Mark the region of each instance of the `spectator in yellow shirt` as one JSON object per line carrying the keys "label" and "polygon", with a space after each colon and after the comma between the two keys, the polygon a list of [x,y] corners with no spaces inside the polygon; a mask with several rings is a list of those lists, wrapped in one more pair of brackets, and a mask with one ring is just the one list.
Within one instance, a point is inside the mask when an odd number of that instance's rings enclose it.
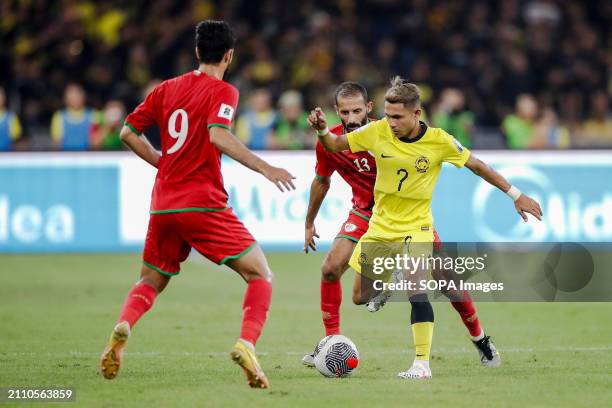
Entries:
{"label": "spectator in yellow shirt", "polygon": [[577,146],[590,147],[612,147],[612,117],[610,111],[610,105],[609,98],[605,91],[600,91],[593,94],[591,98],[591,116],[580,126],[574,139]]}

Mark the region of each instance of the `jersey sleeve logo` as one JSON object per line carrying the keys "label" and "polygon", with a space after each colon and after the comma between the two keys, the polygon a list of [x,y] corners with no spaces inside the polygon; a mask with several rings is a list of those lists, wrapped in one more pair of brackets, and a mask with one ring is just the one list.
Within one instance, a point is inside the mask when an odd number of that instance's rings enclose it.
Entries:
{"label": "jersey sleeve logo", "polygon": [[452,137],[453,142],[455,145],[458,151],[459,152],[463,152],[463,147],[459,141],[457,139],[453,138]]}
{"label": "jersey sleeve logo", "polygon": [[221,104],[218,114],[218,117],[226,119],[230,121],[232,120],[234,112],[234,108],[232,106],[225,104]]}

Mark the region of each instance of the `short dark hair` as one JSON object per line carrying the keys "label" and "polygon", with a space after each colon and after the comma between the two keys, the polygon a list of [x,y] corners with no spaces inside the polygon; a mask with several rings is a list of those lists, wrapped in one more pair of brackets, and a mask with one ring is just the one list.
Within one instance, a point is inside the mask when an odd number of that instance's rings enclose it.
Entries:
{"label": "short dark hair", "polygon": [[391,87],[386,91],[385,98],[386,101],[393,104],[397,103],[401,103],[406,107],[416,107],[420,106],[420,90],[416,85],[407,81],[399,76],[395,76],[391,81]]}
{"label": "short dark hair", "polygon": [[227,51],[234,48],[236,40],[235,34],[230,27],[225,21],[205,20],[197,24],[195,30],[195,41],[199,56],[199,61],[203,63],[210,63],[215,64],[220,62]]}
{"label": "short dark hair", "polygon": [[358,94],[362,95],[365,103],[369,102],[368,101],[368,94],[366,88],[362,85],[356,82],[348,81],[340,84],[336,89],[334,93],[334,101],[337,106],[338,101],[338,97],[342,97],[353,96]]}

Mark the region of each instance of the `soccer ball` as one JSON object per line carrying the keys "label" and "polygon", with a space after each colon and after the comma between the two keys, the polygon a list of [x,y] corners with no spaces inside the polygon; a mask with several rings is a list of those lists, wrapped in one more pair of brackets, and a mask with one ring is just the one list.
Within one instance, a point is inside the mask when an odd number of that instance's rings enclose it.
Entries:
{"label": "soccer ball", "polygon": [[341,335],[332,335],[324,338],[320,341],[315,351],[314,361],[316,367],[321,374],[327,377],[345,377],[350,375],[355,372],[359,362],[359,353],[354,343],[348,337]]}

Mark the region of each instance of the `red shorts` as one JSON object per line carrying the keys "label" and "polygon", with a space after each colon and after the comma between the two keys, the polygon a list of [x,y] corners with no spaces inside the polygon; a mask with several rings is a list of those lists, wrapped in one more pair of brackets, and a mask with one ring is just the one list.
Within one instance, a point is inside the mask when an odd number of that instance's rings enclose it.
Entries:
{"label": "red shorts", "polygon": [[198,212],[194,211],[151,214],[145,244],[143,256],[144,264],[165,275],[177,275],[180,270],[180,263],[186,259],[192,247],[214,263],[221,264],[244,255],[255,245],[256,241],[230,208],[225,210],[210,212]]}
{"label": "red shorts", "polygon": [[[343,224],[336,238],[345,238],[355,242],[358,242],[368,229],[369,224],[369,220],[365,219],[365,217],[351,210],[348,218]],[[434,227],[433,234],[434,236],[433,249],[438,250],[442,247],[442,243]]]}
{"label": "red shorts", "polygon": [[343,224],[336,238],[345,238],[350,240],[354,242],[358,242],[368,229],[369,223],[369,219],[367,219],[363,216],[351,210],[347,219]]}

